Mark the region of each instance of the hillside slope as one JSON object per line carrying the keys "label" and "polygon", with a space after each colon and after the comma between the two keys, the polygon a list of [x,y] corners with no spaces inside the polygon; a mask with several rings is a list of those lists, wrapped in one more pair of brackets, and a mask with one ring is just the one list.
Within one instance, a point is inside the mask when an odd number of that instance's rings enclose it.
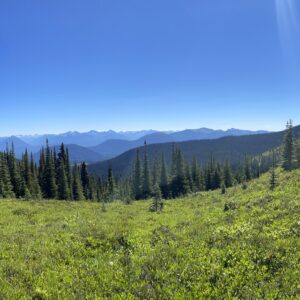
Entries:
{"label": "hillside slope", "polygon": [[300,170],[289,173],[280,173],[278,186],[275,192],[270,192],[268,188],[268,174],[250,183],[245,191],[239,186],[228,190],[225,196],[219,192],[203,193],[182,199],[166,201],[164,211],[159,214],[148,212],[149,201],[136,202],[131,205],[114,203],[107,206],[107,212],[102,212],[99,204],[84,202],[46,201],[27,202],[21,201],[0,201],[0,250],[0,276],[1,280],[0,299],[7,299],[166,299],[298,299],[300,292],[299,280],[300,269]]}
{"label": "hillside slope", "polygon": [[[101,161],[106,159],[107,158],[103,156],[88,148],[83,147],[78,145],[70,144],[68,144],[64,146],[68,149],[71,163],[80,163],[84,161],[88,163],[92,163],[97,161]],[[40,156],[40,150],[33,155],[35,162],[39,162]],[[55,149],[58,154],[59,152],[60,146],[56,145],[58,146],[53,146],[52,149],[56,148]]]}
{"label": "hillside slope", "polygon": [[[184,156],[187,160],[191,160],[195,156],[200,164],[206,163],[212,152],[217,160],[222,160],[229,159],[234,164],[244,159],[246,155],[254,156],[260,154],[280,145],[281,145],[284,135],[284,131],[273,133],[243,136],[233,137],[235,136],[226,137],[215,140],[205,140],[191,141],[176,143],[176,146],[182,150]],[[133,149],[126,152],[121,155],[110,160],[115,176],[127,176],[132,169],[136,156],[136,149]],[[163,152],[167,162],[170,166],[172,153],[173,143],[162,143],[160,144],[156,144],[148,145],[148,149],[150,164],[155,158],[160,159]],[[89,165],[89,171],[96,176],[105,176],[107,173],[108,160]],[[295,137],[300,137],[300,125],[294,128]],[[143,150],[141,147],[141,153]]]}
{"label": "hillside slope", "polygon": [[148,145],[153,144],[173,142],[179,142],[195,140],[211,140],[216,139],[227,136],[238,136],[260,134],[267,133],[263,131],[251,131],[234,129],[230,129],[226,131],[220,130],[214,130],[206,128],[192,130],[190,129],[182,131],[167,133],[161,132],[157,132],[146,135],[136,140],[108,140],[98,145],[90,148],[94,151],[106,157],[111,158],[115,157],[131,149],[137,148],[143,146],[146,141]]}

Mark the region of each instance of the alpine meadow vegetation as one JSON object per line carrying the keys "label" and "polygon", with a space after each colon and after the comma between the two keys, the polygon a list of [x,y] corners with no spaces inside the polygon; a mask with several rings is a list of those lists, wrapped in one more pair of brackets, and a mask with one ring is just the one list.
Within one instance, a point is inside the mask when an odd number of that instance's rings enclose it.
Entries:
{"label": "alpine meadow vegetation", "polygon": [[83,201],[36,201],[0,200],[0,209],[1,236],[0,243],[0,299],[298,299],[300,291],[299,281],[300,271],[300,197],[300,170],[285,172],[277,168],[278,184],[272,192],[269,187],[270,172],[248,183],[247,189],[243,190],[241,185],[226,189],[226,195],[219,192],[203,192],[175,200],[167,200],[162,211],[155,213],[149,211],[152,200],[136,201],[128,205],[118,201],[106,204],[106,210],[101,210],[100,204]]}

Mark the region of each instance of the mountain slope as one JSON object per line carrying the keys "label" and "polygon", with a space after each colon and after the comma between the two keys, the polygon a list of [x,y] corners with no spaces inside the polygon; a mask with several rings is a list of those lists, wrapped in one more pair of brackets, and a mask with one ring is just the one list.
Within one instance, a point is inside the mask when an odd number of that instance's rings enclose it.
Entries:
{"label": "mountain slope", "polygon": [[172,137],[170,135],[163,133],[159,132],[157,133],[153,133],[140,138],[140,139],[134,141],[118,140],[109,140],[97,146],[89,148],[92,150],[109,158],[114,157],[123,153],[131,149],[136,148],[142,146],[146,142],[148,143],[146,144],[162,143],[174,141]]}
{"label": "mountain slope", "polygon": [[[250,155],[252,156],[260,154],[280,145],[283,139],[284,131],[272,133],[233,137],[234,136],[225,137],[215,140],[204,140],[175,143],[182,151],[186,160],[191,160],[195,156],[200,164],[206,163],[212,152],[217,160],[222,160],[229,159],[234,164],[244,159],[245,155]],[[133,166],[136,155],[136,149],[132,149],[110,160],[115,174],[117,176],[121,176],[129,174]],[[163,152],[167,162],[170,166],[173,143],[164,143],[158,144],[148,145],[148,150],[150,163],[156,158],[160,159]],[[88,166],[91,173],[97,176],[105,176],[108,163],[107,161],[96,163]],[[294,130],[296,136],[300,137],[300,126],[296,126]]]}
{"label": "mountain slope", "polygon": [[147,135],[137,140],[132,141],[120,140],[109,140],[104,142],[97,146],[91,147],[92,150],[107,157],[111,158],[119,155],[131,149],[139,147],[143,145],[145,141],[149,144],[165,143],[170,142],[178,142],[196,140],[213,139],[217,139],[226,136],[240,136],[244,135],[261,134],[266,132],[262,131],[255,132],[251,131],[234,129],[230,129],[226,131],[220,130],[215,130],[204,128],[200,129],[192,130],[187,130],[175,132],[168,133],[158,132]]}
{"label": "mountain slope", "polygon": [[13,143],[15,152],[17,158],[20,158],[27,148],[28,152],[35,152],[39,149],[37,147],[30,145],[26,143],[17,137],[13,136],[9,137],[0,139],[0,151],[5,151],[8,146],[8,149],[11,149]]}
{"label": "mountain slope", "polygon": [[[95,152],[90,149],[76,145],[70,144],[65,146],[67,149],[68,147],[70,158],[71,163],[75,163],[75,162],[79,163],[84,161],[87,163],[92,163],[97,161],[101,161],[105,159],[102,155]],[[38,162],[40,157],[40,150],[33,155],[35,161]],[[59,152],[59,147],[58,145],[51,148],[55,148],[57,153]]]}

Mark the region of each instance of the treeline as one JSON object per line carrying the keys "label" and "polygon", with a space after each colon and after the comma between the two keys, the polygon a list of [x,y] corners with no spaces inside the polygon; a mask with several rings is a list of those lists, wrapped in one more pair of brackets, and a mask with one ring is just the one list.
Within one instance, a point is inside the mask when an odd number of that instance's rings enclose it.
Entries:
{"label": "treeline", "polygon": [[244,160],[238,164],[233,165],[227,160],[220,162],[215,159],[212,152],[206,165],[200,165],[195,158],[190,162],[185,159],[180,149],[173,145],[171,166],[167,165],[163,154],[149,163],[146,143],[143,150],[137,149],[136,158],[131,174],[126,178],[114,178],[112,168],[109,164],[106,178],[96,178],[89,175],[86,163],[71,166],[68,149],[62,143],[58,153],[46,143],[46,147],[41,149],[39,163],[35,163],[32,156],[26,151],[20,160],[16,160],[13,144],[11,149],[0,153],[0,198],[46,199],[74,200],[111,201],[118,199],[126,201],[154,198],[172,199],[191,193],[221,189],[224,193],[228,187],[243,183],[246,187],[247,182],[272,169],[271,185],[273,189],[276,185],[276,176],[275,168],[280,165],[287,171],[300,167],[300,142],[295,140],[291,120],[288,124],[282,147],[278,148],[255,157],[245,156]]}
{"label": "treeline", "polygon": [[[143,152],[143,157],[141,158],[140,150],[137,149],[135,165],[133,169],[128,183],[131,188],[131,197],[137,200],[153,197],[158,185],[163,198],[167,199],[180,197],[189,193],[193,193],[231,187],[237,184],[249,181],[254,178],[258,178],[263,173],[269,170],[272,165],[273,157],[271,153],[266,153],[257,157],[247,157],[239,164],[232,165],[230,161],[218,162],[214,157],[213,153],[211,153],[209,161],[202,167],[195,158],[190,162],[185,160],[180,149],[173,145],[172,158],[172,165],[169,169],[162,154],[160,161],[155,159],[151,167],[149,165],[147,150],[147,145],[145,144]],[[279,154],[277,150],[276,155],[276,160],[279,160]]]}
{"label": "treeline", "polygon": [[39,164],[35,163],[32,156],[26,151],[20,160],[16,159],[13,144],[11,149],[4,152],[0,152],[0,198],[7,198],[40,199],[79,200],[99,200],[105,196],[109,190],[112,180],[106,182],[102,184],[101,179],[97,180],[89,175],[87,170],[87,166],[84,162],[78,165],[71,166],[69,156],[68,149],[62,144],[57,154],[55,149],[51,149],[47,142],[46,147],[41,150],[40,155]]}

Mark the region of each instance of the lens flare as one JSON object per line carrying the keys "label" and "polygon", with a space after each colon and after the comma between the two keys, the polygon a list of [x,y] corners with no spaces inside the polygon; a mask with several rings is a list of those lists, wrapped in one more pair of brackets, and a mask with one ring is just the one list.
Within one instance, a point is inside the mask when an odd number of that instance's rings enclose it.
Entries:
{"label": "lens flare", "polygon": [[284,44],[292,41],[295,37],[295,36],[299,31],[299,21],[297,9],[297,5],[295,0],[276,0],[276,6],[277,16],[279,31],[281,39]]}

